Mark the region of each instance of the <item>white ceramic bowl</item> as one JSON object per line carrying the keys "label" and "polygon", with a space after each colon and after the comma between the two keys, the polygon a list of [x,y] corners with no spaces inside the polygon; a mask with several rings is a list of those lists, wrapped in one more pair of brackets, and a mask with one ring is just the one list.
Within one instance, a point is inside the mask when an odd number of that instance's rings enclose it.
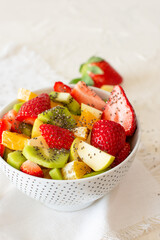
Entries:
{"label": "white ceramic bowl", "polygon": [[[92,204],[96,200],[102,197],[109,192],[119,184],[123,177],[127,172],[133,161],[135,157],[137,150],[139,144],[140,136],[139,124],[137,122],[137,129],[131,141],[131,147],[132,151],[128,157],[120,164],[112,169],[101,174],[88,178],[81,179],[77,180],[56,180],[40,178],[28,175],[14,168],[8,164],[4,159],[0,158],[0,166],[1,168],[9,179],[17,188],[28,196],[44,204],[48,207],[61,211],[74,211],[82,209]],[[8,105],[1,109],[0,114],[0,119],[8,111],[10,110],[17,101],[17,99]],[[97,88],[93,88],[99,96],[105,99],[109,96],[108,92],[101,90]],[[51,87],[39,90],[35,92],[38,94],[44,92],[48,93],[52,91]]]}

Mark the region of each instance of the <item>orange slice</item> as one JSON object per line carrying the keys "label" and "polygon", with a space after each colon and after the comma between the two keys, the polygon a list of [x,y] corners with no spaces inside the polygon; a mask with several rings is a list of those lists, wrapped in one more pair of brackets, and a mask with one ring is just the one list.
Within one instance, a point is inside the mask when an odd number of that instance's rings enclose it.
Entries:
{"label": "orange slice", "polygon": [[102,111],[96,109],[92,107],[82,103],[81,106],[81,115],[77,124],[78,127],[86,127],[91,130],[94,123],[100,119],[101,119]]}
{"label": "orange slice", "polygon": [[6,147],[13,150],[23,150],[24,147],[27,143],[29,138],[28,138],[22,134],[14,133],[16,132],[3,131],[2,138],[2,144]]}
{"label": "orange slice", "polygon": [[22,88],[21,87],[18,91],[18,98],[17,96],[18,100],[22,101],[26,101],[25,102],[34,98],[38,96],[38,95],[34,93],[29,90]]}
{"label": "orange slice", "polygon": [[86,173],[90,173],[91,172],[91,168],[86,164],[83,162],[74,161],[67,163],[62,169],[61,171],[64,179],[67,180],[79,179],[83,177]]}

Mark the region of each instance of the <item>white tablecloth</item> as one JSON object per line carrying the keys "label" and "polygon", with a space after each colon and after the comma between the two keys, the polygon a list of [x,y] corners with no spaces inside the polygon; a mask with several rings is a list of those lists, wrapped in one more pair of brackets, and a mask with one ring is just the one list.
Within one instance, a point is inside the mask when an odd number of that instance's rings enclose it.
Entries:
{"label": "white tablecloth", "polygon": [[[160,212],[159,208],[160,198],[159,190],[160,176],[160,134],[159,117],[160,97],[159,93],[160,87],[160,51],[159,47],[160,31],[160,19],[159,15],[160,5],[159,1],[137,1],[132,2],[125,0],[112,2],[103,0],[99,1],[65,1],[54,2],[46,1],[27,1],[24,6],[21,1],[17,0],[10,2],[6,0],[0,10],[0,80],[1,84],[0,95],[0,106],[6,104],[11,100],[16,97],[18,88],[23,87],[33,90],[42,87],[52,85],[54,81],[60,78],[55,74],[55,70],[65,79],[71,79],[79,76],[78,69],[80,64],[94,54],[105,58],[119,71],[124,78],[123,86],[136,111],[141,123],[142,131],[141,143],[136,160],[124,182],[109,197],[105,197],[89,208],[77,214],[66,215],[54,213],[18,192],[8,181],[1,171],[0,176],[0,238],[5,239],[29,239],[34,235],[33,239],[53,238],[51,228],[56,235],[57,228],[60,228],[60,222],[67,219],[72,228],[67,227],[68,235],[72,240],[72,229],[80,222],[86,218],[86,223],[91,222],[86,217],[88,213],[99,216],[99,223],[101,227],[92,219],[90,226],[96,231],[89,230],[89,239],[104,239],[111,235],[120,239],[132,239],[152,230],[160,224]],[[85,225],[78,225],[77,230],[79,235],[74,236],[73,240],[84,239],[86,232]],[[39,211],[43,214],[44,218],[42,222],[45,228],[38,224]],[[52,215],[58,219],[55,225],[55,218],[50,221]],[[63,234],[55,239],[64,239]],[[110,207],[111,211],[106,207],[110,202]],[[125,191],[125,202],[122,196]],[[108,200],[114,198],[114,202]]]}

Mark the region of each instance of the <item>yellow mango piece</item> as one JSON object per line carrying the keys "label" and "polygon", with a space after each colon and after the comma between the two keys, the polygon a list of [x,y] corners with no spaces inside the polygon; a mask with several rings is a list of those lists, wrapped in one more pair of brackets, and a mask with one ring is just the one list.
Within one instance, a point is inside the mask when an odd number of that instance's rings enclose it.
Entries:
{"label": "yellow mango piece", "polygon": [[100,88],[103,90],[107,91],[108,92],[112,92],[114,86],[112,85],[104,85]]}
{"label": "yellow mango piece", "polygon": [[60,103],[58,103],[56,102],[50,101],[51,107],[52,108],[56,107],[57,106],[64,106]]}
{"label": "yellow mango piece", "polygon": [[45,140],[42,136],[38,136],[40,137],[36,137],[34,138],[28,139],[27,145],[40,147],[45,148],[47,148],[48,150],[49,147]]}
{"label": "yellow mango piece", "polygon": [[64,179],[67,180],[79,179],[81,178],[86,174],[91,172],[91,168],[86,164],[83,162],[73,161],[68,163],[62,168],[62,170],[61,171]]}
{"label": "yellow mango piece", "polygon": [[29,138],[28,138],[22,134],[14,133],[16,132],[3,131],[2,136],[2,144],[6,147],[13,150],[23,150],[24,147],[27,143]]}
{"label": "yellow mango piece", "polygon": [[37,118],[34,123],[32,130],[31,138],[35,138],[42,135],[41,134],[41,133],[39,129],[40,125],[41,125],[44,123]]}
{"label": "yellow mango piece", "polygon": [[74,136],[83,139],[81,140],[86,140],[88,136],[89,132],[89,129],[86,127],[78,127],[73,130]]}
{"label": "yellow mango piece", "polygon": [[34,98],[38,96],[38,95],[34,93],[29,90],[22,88],[21,87],[18,91],[18,98],[17,96],[18,100],[22,101],[26,101],[25,102]]}

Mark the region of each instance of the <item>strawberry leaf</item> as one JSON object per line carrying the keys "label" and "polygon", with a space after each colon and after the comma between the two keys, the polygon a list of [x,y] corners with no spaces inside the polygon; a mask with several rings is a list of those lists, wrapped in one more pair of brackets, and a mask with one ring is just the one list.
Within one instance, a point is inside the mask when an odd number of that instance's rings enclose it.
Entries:
{"label": "strawberry leaf", "polygon": [[79,82],[80,80],[81,82],[81,78],[75,78],[77,79],[73,79],[68,83],[73,84],[75,84]]}
{"label": "strawberry leaf", "polygon": [[90,66],[87,67],[87,72],[90,72],[94,74],[103,74],[104,72],[100,69],[102,68],[98,68],[100,67],[90,65]]}
{"label": "strawberry leaf", "polygon": [[93,56],[90,58],[89,59],[87,62],[88,63],[100,62],[104,60],[105,59],[103,59],[99,57]]}
{"label": "strawberry leaf", "polygon": [[84,74],[82,77],[81,81],[85,82],[88,86],[93,86],[94,84],[93,80],[92,79],[88,74]]}

